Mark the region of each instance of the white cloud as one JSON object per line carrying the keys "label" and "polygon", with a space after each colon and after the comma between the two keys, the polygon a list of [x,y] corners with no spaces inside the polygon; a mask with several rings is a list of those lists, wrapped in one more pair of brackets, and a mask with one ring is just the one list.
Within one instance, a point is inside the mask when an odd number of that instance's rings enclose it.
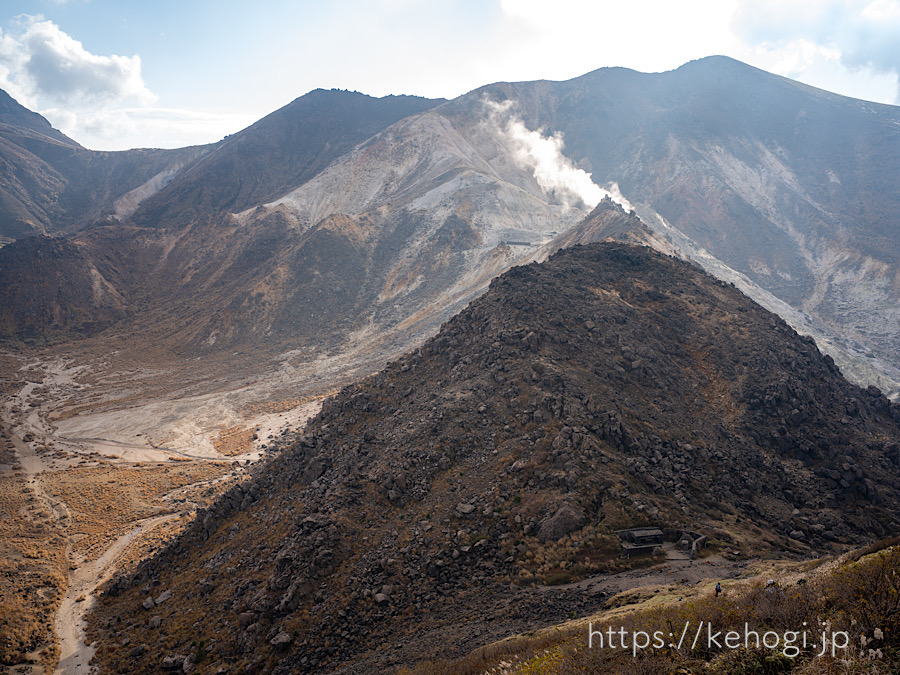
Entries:
{"label": "white cloud", "polygon": [[49,99],[67,102],[80,102],[85,100],[104,99],[117,101],[130,99],[143,103],[151,102],[156,99],[144,84],[141,75],[141,62],[139,56],[99,56],[86,51],[82,44],[65,33],[51,21],[33,21],[19,41],[28,56],[22,64],[23,75],[31,80],[39,95]]}
{"label": "white cloud", "polygon": [[140,56],[103,56],[92,54],[79,42],[64,32],[54,23],[37,16],[25,16],[17,22],[17,31],[3,35],[0,41],[0,85],[26,104],[37,104],[43,107],[62,104],[80,106],[94,106],[129,101],[141,104],[152,103],[156,98],[142,81]]}
{"label": "white cloud", "polygon": [[121,150],[139,147],[181,147],[215,141],[256,121],[257,116],[244,114],[220,114],[149,106],[157,99],[142,80],[140,56],[102,56],[91,53],[54,23],[39,16],[25,16],[18,19],[10,32],[0,33],[0,86],[23,105],[42,114],[57,128],[86,147],[97,150]]}
{"label": "white cloud", "polygon": [[732,28],[748,45],[762,67],[818,86],[858,97],[887,102],[899,101],[897,83],[900,70],[900,0],[821,0],[815,3],[804,0],[741,0],[732,22]]}

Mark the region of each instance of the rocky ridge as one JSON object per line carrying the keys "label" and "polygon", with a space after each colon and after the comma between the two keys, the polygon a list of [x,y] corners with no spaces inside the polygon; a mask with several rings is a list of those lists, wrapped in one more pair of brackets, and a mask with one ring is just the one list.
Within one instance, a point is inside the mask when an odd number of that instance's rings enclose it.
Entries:
{"label": "rocky ridge", "polygon": [[771,548],[803,553],[840,547],[898,531],[900,409],[873,388],[864,391],[844,381],[833,362],[783,322],[732,288],[687,264],[644,248],[610,243],[564,249],[545,263],[513,268],[423,346],[328,401],[296,442],[195,520],[193,528],[130,578],[119,579],[109,588],[94,619],[102,661],[114,670],[144,672],[181,667],[185,672],[250,667],[276,672],[363,672],[440,653],[459,653],[495,637],[590,611],[604,601],[569,590],[537,592],[532,585],[621,569],[616,529],[639,525],[680,526],[702,531],[733,553]]}

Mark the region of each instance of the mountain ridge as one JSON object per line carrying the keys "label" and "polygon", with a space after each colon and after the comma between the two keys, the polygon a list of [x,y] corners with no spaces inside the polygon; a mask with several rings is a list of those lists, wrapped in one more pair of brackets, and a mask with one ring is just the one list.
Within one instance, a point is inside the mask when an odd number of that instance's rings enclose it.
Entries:
{"label": "mountain ridge", "polygon": [[39,114],[30,110],[23,106],[5,91],[0,88],[0,123],[13,127],[30,130],[44,136],[70,146],[81,148],[80,144],[66,136],[52,126],[48,120]]}
{"label": "mountain ridge", "polygon": [[[338,156],[316,159],[317,151],[304,152],[272,172],[278,189],[246,182],[238,202],[230,188],[198,205],[192,196],[207,183],[198,176],[214,164],[238,186],[241,173],[265,156],[243,158],[238,135],[216,145],[227,153],[200,147],[180,156],[158,155],[159,165],[136,172],[141,153],[124,154],[135,168],[124,197],[110,187],[87,210],[100,215],[91,225],[68,234],[84,259],[121,296],[124,310],[111,324],[104,314],[96,324],[109,326],[73,348],[102,353],[115,345],[142,359],[147,352],[142,336],[152,335],[155,348],[193,372],[197,357],[217,364],[235,354],[254,355],[256,372],[291,372],[301,388],[313,381],[317,363],[351,361],[367,373],[433,334],[441,323],[486,289],[490,279],[511,266],[549,255],[554,241],[579,223],[589,209],[567,180],[576,178],[596,191],[618,187],[653,228],[656,247],[674,247],[767,303],[832,351],[849,376],[895,395],[899,392],[896,265],[890,260],[896,241],[878,225],[890,222],[897,185],[886,185],[895,159],[892,133],[884,135],[886,108],[845,100],[835,109],[829,98],[723,59],[696,63],[676,74],[643,74],[621,69],[598,71],[584,81],[497,84],[445,103],[411,100],[381,101],[350,93],[317,92],[311,99],[350,100],[385,111],[378,128],[408,108],[425,109],[386,126]],[[818,161],[816,152],[831,131],[847,126],[852,132]],[[557,141],[562,149],[547,166],[536,166],[535,151]],[[332,130],[349,146],[354,139],[353,112]],[[158,207],[172,217],[165,224],[147,216]],[[740,132],[745,124],[774,134],[758,137]],[[313,151],[330,135],[309,131]],[[294,186],[309,160],[311,179]],[[0,280],[10,269],[0,248]],[[871,201],[850,220],[840,214]],[[222,388],[221,377],[210,365],[210,379]],[[850,158],[841,166],[828,164],[844,153]],[[729,80],[729,90],[715,93],[721,79]],[[744,103],[745,117],[735,110],[735,100]],[[771,110],[772,125],[759,126]],[[854,242],[870,238],[865,250]],[[866,197],[877,189],[879,203]],[[858,158],[873,156],[872,167]],[[690,82],[700,70],[706,79]],[[69,349],[57,341],[50,349]],[[92,297],[87,287],[77,297]]]}
{"label": "mountain ridge", "polygon": [[[434,106],[441,102],[410,96],[389,96],[377,98],[354,92],[318,89],[304,95],[217,144],[216,152],[203,158],[191,168],[191,175],[175,182],[140,206],[133,219],[137,225],[159,227],[176,225],[197,216],[206,217],[224,212],[238,212],[274,199],[303,184],[340,155],[399,119]],[[191,202],[195,208],[187,212],[169,213],[170,203]],[[213,195],[203,194],[205,183],[217,184]]]}
{"label": "mountain ridge", "polygon": [[[572,579],[618,569],[618,529],[649,524],[702,531],[741,556],[774,548],[802,555],[897,530],[899,446],[900,408],[875,391],[863,391],[842,379],[832,361],[777,317],[690,264],[638,246],[608,243],[564,249],[544,263],[514,267],[423,345],[330,399],[300,437],[210,509],[199,514],[189,532],[132,576],[113,582],[92,622],[106,665],[147,673],[186,649],[184,626],[195,625],[190,637],[209,646],[201,668],[213,671],[223,659],[273,672],[361,672],[423,660],[434,654],[461,654],[480,643],[601,606],[606,596],[586,597],[575,589],[541,592],[531,586],[566,572]],[[168,590],[159,627],[146,628],[143,598]],[[120,615],[133,641],[149,645],[139,652],[119,645],[121,628],[106,621]]]}

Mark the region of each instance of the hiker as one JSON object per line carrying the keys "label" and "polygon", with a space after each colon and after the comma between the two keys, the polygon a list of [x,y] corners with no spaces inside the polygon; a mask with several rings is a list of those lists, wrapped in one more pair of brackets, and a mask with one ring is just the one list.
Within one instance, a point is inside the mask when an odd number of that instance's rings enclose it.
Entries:
{"label": "hiker", "polygon": [[721,585],[718,581],[715,586],[715,597],[718,597],[722,591],[722,589]]}

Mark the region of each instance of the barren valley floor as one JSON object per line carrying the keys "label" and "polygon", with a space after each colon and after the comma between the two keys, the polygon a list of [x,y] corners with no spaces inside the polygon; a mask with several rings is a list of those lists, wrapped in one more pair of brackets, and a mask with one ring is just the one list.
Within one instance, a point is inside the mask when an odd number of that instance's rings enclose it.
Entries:
{"label": "barren valley floor", "polygon": [[0,408],[0,590],[0,668],[12,673],[87,673],[93,649],[84,643],[84,616],[101,584],[117,572],[128,569],[188,523],[193,513],[241,477],[287,430],[297,428],[320,408],[323,391],[289,398],[262,390],[251,381],[223,382],[197,376],[182,364],[160,368],[121,368],[114,355],[99,350],[100,356],[44,353],[26,356],[3,353],[0,357],[3,402]]}

